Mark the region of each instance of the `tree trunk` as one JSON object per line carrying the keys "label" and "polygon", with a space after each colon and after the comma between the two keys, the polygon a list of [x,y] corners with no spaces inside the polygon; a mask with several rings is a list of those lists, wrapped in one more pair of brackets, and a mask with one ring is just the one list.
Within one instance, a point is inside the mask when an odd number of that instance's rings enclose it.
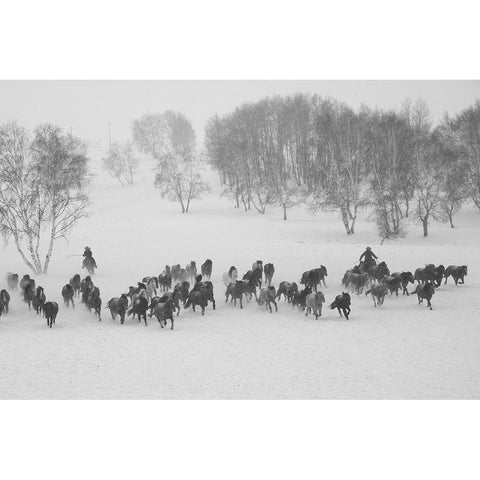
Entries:
{"label": "tree trunk", "polygon": [[422,219],[423,232],[423,236],[426,237],[428,236],[428,216],[427,216]]}
{"label": "tree trunk", "polygon": [[52,219],[52,226],[51,230],[49,247],[47,253],[44,265],[43,272],[43,273],[47,274],[50,261],[53,249],[54,242],[55,238],[55,222],[56,220],[55,215]]}
{"label": "tree trunk", "polygon": [[38,272],[33,264],[28,260],[20,246],[19,240],[17,236],[15,234],[14,239],[14,241],[17,249],[26,265],[31,269],[33,273],[37,274]]}

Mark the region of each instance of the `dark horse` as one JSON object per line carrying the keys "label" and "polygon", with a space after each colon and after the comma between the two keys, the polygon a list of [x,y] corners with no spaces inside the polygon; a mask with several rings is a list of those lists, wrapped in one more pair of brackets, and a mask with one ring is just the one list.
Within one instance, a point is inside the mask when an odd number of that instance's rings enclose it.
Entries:
{"label": "dark horse", "polygon": [[44,305],[46,301],[46,298],[43,287],[39,286],[36,289],[36,291],[35,295],[32,300],[32,305],[34,308],[37,314],[43,312]]}
{"label": "dark horse", "polygon": [[201,273],[204,278],[210,279],[212,274],[212,261],[211,259],[207,259],[201,266]]}
{"label": "dark horse", "polygon": [[7,290],[3,289],[0,292],[0,310],[1,310],[0,314],[4,312],[6,313],[10,312],[9,311],[10,296]]}
{"label": "dark horse", "polygon": [[265,283],[269,286],[271,285],[273,277],[275,270],[273,263],[266,263],[264,267]]}
{"label": "dark horse", "polygon": [[74,293],[74,289],[71,284],[66,284],[62,289],[61,293],[65,304],[68,308],[70,303],[71,303],[73,308],[75,308],[74,299],[73,301]]}
{"label": "dark horse", "polygon": [[467,265],[458,266],[454,265],[449,265],[445,271],[444,276],[445,276],[445,280],[444,284],[446,284],[449,276],[452,276],[455,282],[455,285],[458,285],[459,280],[461,284],[464,284],[464,278],[467,274],[467,269],[468,271]]}
{"label": "dark horse", "polygon": [[239,308],[243,309],[243,295],[246,294],[245,290],[246,284],[244,281],[238,280],[228,284],[225,296],[225,302],[228,302],[229,297],[231,297],[231,302],[232,300],[235,307],[238,299],[241,307]]}
{"label": "dark horse", "polygon": [[423,302],[423,298],[427,300],[427,306],[432,311],[431,299],[433,295],[435,290],[434,283],[428,281],[425,283],[417,285],[415,291],[411,294],[417,294],[418,298],[418,302],[419,304]]}
{"label": "dark horse", "polygon": [[322,265],[318,268],[312,269],[303,273],[301,278],[300,283],[305,285],[306,287],[313,288],[317,293],[317,287],[322,282],[325,288],[326,286],[325,278],[327,275],[327,271],[326,266]]}
{"label": "dark horse", "polygon": [[54,322],[55,324],[56,317],[58,313],[59,308],[57,303],[55,302],[46,302],[44,306],[44,313],[47,320],[47,324],[51,329],[53,324]]}
{"label": "dark horse", "polygon": [[107,307],[110,311],[113,320],[115,320],[117,314],[120,316],[121,324],[124,324],[126,311],[127,311],[129,300],[128,302],[128,297],[124,294],[122,294],[121,297],[115,297],[109,300]]}
{"label": "dark horse", "polygon": [[414,279],[413,274],[409,271],[406,271],[402,272],[396,272],[392,273],[392,276],[395,277],[400,278],[401,284],[403,291],[403,295],[409,295],[409,293],[407,289],[408,284],[410,283],[414,284]]}
{"label": "dark horse", "polygon": [[25,285],[23,289],[24,300],[28,305],[30,311],[35,295],[35,290],[34,292],[35,285],[33,280],[29,280]]}
{"label": "dark horse", "polygon": [[76,274],[70,279],[69,284],[72,287],[74,296],[78,296],[80,294],[81,288],[81,279],[79,274]]}
{"label": "dark horse", "polygon": [[144,289],[133,302],[132,307],[127,311],[128,315],[133,315],[133,319],[137,314],[139,322],[141,322],[142,316],[147,327],[147,314],[146,314],[148,307],[148,302]]}
{"label": "dark horse", "polygon": [[343,291],[342,294],[335,297],[334,301],[330,305],[330,309],[337,309],[342,318],[342,312],[347,320],[349,319],[349,315],[351,311],[350,304],[351,306],[351,298],[349,294]]}
{"label": "dark horse", "polygon": [[95,268],[98,268],[95,259],[92,257],[86,257],[83,262],[83,264],[82,268],[86,268],[90,276],[93,276],[95,272]]}
{"label": "dark horse", "polygon": [[386,263],[383,261],[376,265],[374,261],[366,263],[362,262],[359,267],[359,268],[362,273],[367,273],[372,280],[380,281],[385,277],[390,275],[390,272]]}
{"label": "dark horse", "polygon": [[170,319],[171,323],[171,330],[175,329],[174,328],[174,320],[173,315],[174,307],[172,299],[168,298],[166,301],[157,303],[154,308],[153,312],[159,323],[163,329],[167,323],[167,319]]}
{"label": "dark horse", "polygon": [[419,283],[424,283],[428,281],[432,282],[435,280],[436,272],[436,268],[434,264],[427,264],[425,267],[421,268],[417,268],[414,273],[414,279]]}

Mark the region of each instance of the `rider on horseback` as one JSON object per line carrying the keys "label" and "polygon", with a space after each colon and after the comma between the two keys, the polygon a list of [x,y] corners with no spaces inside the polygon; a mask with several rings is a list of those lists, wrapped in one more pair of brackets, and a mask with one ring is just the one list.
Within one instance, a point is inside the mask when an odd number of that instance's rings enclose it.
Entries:
{"label": "rider on horseback", "polygon": [[366,266],[375,265],[375,259],[379,259],[378,258],[372,251],[370,246],[367,246],[365,251],[364,251],[360,257],[360,264],[362,264],[362,258],[363,260],[363,264]]}
{"label": "rider on horseback", "polygon": [[86,246],[83,255],[84,259],[83,261],[82,268],[85,268],[87,264],[91,262],[95,268],[98,268],[96,264],[94,257],[93,259],[93,254],[90,248],[91,247]]}

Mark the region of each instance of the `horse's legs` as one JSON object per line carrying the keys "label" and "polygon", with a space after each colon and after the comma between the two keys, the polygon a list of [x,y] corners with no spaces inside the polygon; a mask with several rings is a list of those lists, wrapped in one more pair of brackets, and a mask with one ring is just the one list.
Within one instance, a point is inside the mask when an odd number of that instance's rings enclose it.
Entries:
{"label": "horse's legs", "polygon": [[340,307],[337,307],[337,309],[341,317],[343,318],[343,317]]}
{"label": "horse's legs", "polygon": [[215,300],[212,296],[213,309],[215,310],[216,309],[216,305]]}
{"label": "horse's legs", "polygon": [[239,299],[240,303],[240,308],[243,309],[243,301],[242,303],[243,294],[241,294]]}

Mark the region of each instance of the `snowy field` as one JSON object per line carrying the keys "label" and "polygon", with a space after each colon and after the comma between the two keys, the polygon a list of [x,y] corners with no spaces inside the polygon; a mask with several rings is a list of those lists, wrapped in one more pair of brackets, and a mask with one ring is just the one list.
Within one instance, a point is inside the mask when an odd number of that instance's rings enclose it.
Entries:
{"label": "snowy field", "polygon": [[[48,277],[36,277],[37,284],[44,286],[48,299],[59,302],[60,310],[55,326],[49,330],[44,319],[29,311],[17,292],[12,294],[11,313],[0,318],[0,397],[14,399],[247,399],[480,398],[480,320],[479,316],[480,252],[480,212],[468,207],[458,216],[456,230],[445,224],[432,224],[429,238],[423,239],[420,226],[411,224],[407,238],[379,246],[374,224],[360,220],[355,236],[347,237],[337,216],[328,214],[312,215],[302,209],[289,210],[289,221],[283,221],[280,210],[273,208],[264,215],[236,210],[216,191],[205,200],[193,202],[191,214],[180,215],[178,205],[162,200],[152,184],[152,172],[145,166],[135,186],[121,187],[98,169],[91,188],[92,214],[73,229],[69,242],[57,242]],[[328,305],[340,291],[344,271],[354,265],[367,244],[393,271],[412,270],[427,263],[469,264],[465,285],[456,287],[451,279],[434,293],[432,311],[417,303],[416,296],[387,297],[383,307],[374,308],[371,297],[352,295],[352,314],[349,321],[340,318],[337,312],[325,309],[321,319],[309,318],[280,301],[278,313],[270,314],[251,301],[243,310],[224,303],[222,273],[234,264],[242,275],[257,258],[275,265],[274,285],[283,280],[298,282],[302,271],[324,264],[328,269],[327,288],[323,289]],[[73,310],[64,309],[60,289],[76,272],[81,273],[81,254],[85,245],[92,247],[99,269],[93,280],[99,286],[104,304],[147,275],[160,274],[166,264],[183,264],[196,259],[198,267],[207,257],[212,259],[217,311],[208,308],[205,316],[184,310],[175,322],[175,330],[161,329],[157,321],[151,318],[148,328],[129,318],[123,326],[113,321],[105,308],[101,323],[80,304]],[[29,273],[11,244],[0,251],[0,286],[6,288],[5,272]]]}

